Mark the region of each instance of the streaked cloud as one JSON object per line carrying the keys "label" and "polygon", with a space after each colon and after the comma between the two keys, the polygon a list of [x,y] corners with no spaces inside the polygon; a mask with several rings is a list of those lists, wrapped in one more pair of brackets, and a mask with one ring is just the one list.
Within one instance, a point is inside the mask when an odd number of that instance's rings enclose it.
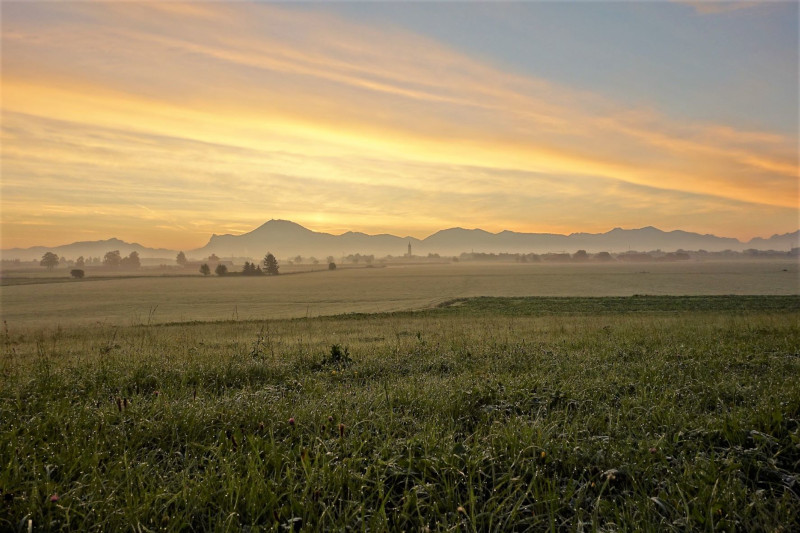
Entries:
{"label": "streaked cloud", "polygon": [[[369,27],[332,15],[267,4],[69,3],[5,6],[3,26],[3,198],[3,247],[40,243],[23,227],[42,227],[51,219],[51,244],[62,242],[57,235],[80,235],[88,213],[92,224],[110,219],[122,221],[113,235],[160,246],[202,246],[211,232],[250,228],[270,218],[285,217],[323,231],[338,227],[420,235],[454,225],[527,231],[601,231],[646,219],[646,224],[748,237],[797,220],[798,168],[797,137],[717,123],[685,122],[651,108],[637,108],[575,88],[504,69],[397,27]],[[761,219],[761,223],[742,222],[742,212]],[[32,216],[30,205],[41,205],[41,216]]]}
{"label": "streaked cloud", "polygon": [[727,13],[744,9],[750,9],[764,6],[774,2],[774,0],[764,0],[758,1],[736,0],[672,0],[691,7],[699,14],[704,15]]}

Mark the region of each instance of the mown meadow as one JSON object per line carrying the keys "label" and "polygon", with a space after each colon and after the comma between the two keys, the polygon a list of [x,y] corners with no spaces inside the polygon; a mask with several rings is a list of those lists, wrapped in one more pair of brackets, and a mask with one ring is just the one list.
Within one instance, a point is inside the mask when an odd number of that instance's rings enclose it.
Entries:
{"label": "mown meadow", "polygon": [[798,531],[800,520],[800,296],[770,296],[566,298],[485,298],[456,300],[426,311],[274,320],[117,326],[103,324],[15,329],[12,323],[3,331],[0,398],[0,530],[141,531],[315,531],[320,530],[419,531]]}

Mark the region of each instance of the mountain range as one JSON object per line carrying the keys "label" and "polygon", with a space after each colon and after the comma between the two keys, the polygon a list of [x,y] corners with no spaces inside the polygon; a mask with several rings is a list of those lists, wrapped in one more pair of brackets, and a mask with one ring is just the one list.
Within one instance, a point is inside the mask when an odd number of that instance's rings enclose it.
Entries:
{"label": "mountain range", "polygon": [[[492,233],[479,229],[453,228],[439,231],[423,239],[386,234],[372,235],[353,231],[338,235],[312,231],[296,223],[284,220],[271,220],[252,231],[239,235],[213,235],[205,246],[185,252],[189,258],[204,259],[213,253],[220,257],[245,257],[260,258],[269,250],[279,258],[289,258],[297,255],[312,256],[322,259],[330,255],[336,257],[357,253],[382,257],[388,255],[401,256],[407,253],[409,244],[414,255],[437,253],[443,256],[458,255],[465,252],[502,253],[523,253],[574,252],[580,249],[593,253],[603,251],[612,252],[661,250],[666,252],[679,250],[740,251],[747,249],[788,251],[800,245],[800,231],[742,242],[737,239],[677,230],[666,232],[653,227],[634,229],[615,228],[605,233],[573,233],[569,235],[505,231]],[[118,250],[124,256],[135,250],[143,258],[162,258],[172,261],[177,254],[176,250],[148,248],[137,243],[129,243],[113,238],[106,240],[80,242],[52,247],[16,248],[1,251],[3,259],[33,260],[50,251],[67,258],[86,257],[102,257],[107,251]]]}

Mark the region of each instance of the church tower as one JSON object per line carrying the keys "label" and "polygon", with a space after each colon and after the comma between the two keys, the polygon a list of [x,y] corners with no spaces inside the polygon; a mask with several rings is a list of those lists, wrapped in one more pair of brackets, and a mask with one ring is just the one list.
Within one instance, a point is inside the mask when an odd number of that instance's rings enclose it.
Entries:
{"label": "church tower", "polygon": [[412,253],[411,244],[409,240],[408,247],[408,251],[406,255],[408,256],[406,257],[411,257],[412,255]]}

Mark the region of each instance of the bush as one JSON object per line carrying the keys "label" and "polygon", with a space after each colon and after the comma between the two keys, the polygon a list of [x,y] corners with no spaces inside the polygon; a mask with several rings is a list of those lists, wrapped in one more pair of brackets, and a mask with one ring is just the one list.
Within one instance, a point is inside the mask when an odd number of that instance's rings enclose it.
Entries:
{"label": "bush", "polygon": [[70,273],[73,278],[80,279],[84,277],[84,270],[80,269],[72,269]]}
{"label": "bush", "polygon": [[328,270],[332,270],[330,271],[336,270],[337,267],[335,263],[334,262],[330,262],[328,266]]}

